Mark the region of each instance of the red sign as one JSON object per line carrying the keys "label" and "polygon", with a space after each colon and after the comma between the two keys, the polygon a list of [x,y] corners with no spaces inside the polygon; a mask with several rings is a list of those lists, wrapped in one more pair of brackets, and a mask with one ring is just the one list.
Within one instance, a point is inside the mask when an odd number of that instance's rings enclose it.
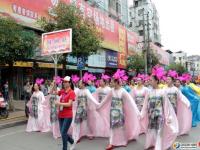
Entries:
{"label": "red sign", "polygon": [[52,32],[42,34],[42,50],[41,55],[51,55],[56,54],[67,53],[72,52],[72,30],[70,29],[66,29],[68,30],[63,30]]}
{"label": "red sign", "polygon": [[[37,23],[37,19],[39,19],[41,17],[48,17],[48,13],[50,13],[53,7],[57,5],[59,1],[57,0],[16,0],[0,0],[0,16],[7,16],[14,19],[21,24],[34,28],[39,28],[39,26]],[[70,3],[70,0],[60,0],[67,3]]]}
{"label": "red sign", "polygon": [[118,22],[117,22],[109,17],[109,16],[102,11],[96,8],[91,7],[89,4],[82,0],[77,0],[76,3],[77,7],[82,11],[84,16],[93,19],[96,25],[101,32],[103,36],[103,38],[102,47],[113,50],[118,51],[119,48],[118,43]]}
{"label": "red sign", "polygon": [[119,32],[118,30],[119,36],[119,45],[118,60],[118,67],[121,68],[125,68],[126,66],[126,62],[127,46],[127,42],[126,38],[127,40],[126,33],[126,28],[120,25],[119,26]]}
{"label": "red sign", "polygon": [[127,30],[127,41],[128,55],[134,55],[137,51],[137,45],[139,40],[137,35],[135,34],[137,33],[132,32]]}
{"label": "red sign", "polygon": [[151,43],[150,47],[151,45],[151,49],[153,49],[153,50],[158,57],[159,58],[159,62],[164,65],[169,65],[169,54],[161,48],[156,45],[152,43]]}

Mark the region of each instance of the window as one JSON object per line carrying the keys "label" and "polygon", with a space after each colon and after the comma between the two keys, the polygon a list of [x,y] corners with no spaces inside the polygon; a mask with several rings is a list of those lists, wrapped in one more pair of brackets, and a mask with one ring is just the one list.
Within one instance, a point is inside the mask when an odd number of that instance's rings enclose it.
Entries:
{"label": "window", "polygon": [[143,9],[139,9],[141,10],[138,10],[138,16],[141,16],[143,13]]}
{"label": "window", "polygon": [[181,59],[183,58],[179,57],[179,61],[181,61]]}
{"label": "window", "polygon": [[117,2],[116,5],[116,12],[119,14],[121,14],[121,7],[120,3]]}
{"label": "window", "polygon": [[144,34],[143,30],[139,30],[139,35],[141,36],[145,35]]}
{"label": "window", "polygon": [[135,1],[135,5],[133,6],[138,7],[138,1]]}
{"label": "window", "polygon": [[143,20],[139,20],[139,26],[143,25]]}
{"label": "window", "polygon": [[176,61],[176,57],[173,57],[174,61]]}

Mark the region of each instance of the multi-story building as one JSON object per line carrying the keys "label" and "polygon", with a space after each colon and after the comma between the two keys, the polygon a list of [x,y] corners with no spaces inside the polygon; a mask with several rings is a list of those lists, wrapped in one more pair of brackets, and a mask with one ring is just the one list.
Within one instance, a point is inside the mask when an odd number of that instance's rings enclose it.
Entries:
{"label": "multi-story building", "polygon": [[90,4],[95,7],[97,7],[109,14],[109,16],[113,18],[119,22],[121,24],[122,24],[126,26],[128,26],[128,1],[126,0],[85,0]]}
{"label": "multi-story building", "polygon": [[161,43],[161,38],[159,24],[159,18],[157,10],[154,3],[150,0],[133,0],[133,4],[130,8],[129,13],[129,19],[130,23],[129,26],[133,31],[138,33],[140,36],[144,37],[144,35],[147,37],[149,33],[149,40],[153,42],[154,43]]}
{"label": "multi-story building", "polygon": [[187,53],[186,53],[182,51],[177,51],[179,52],[174,52],[173,54],[173,58],[175,63],[179,63],[183,65],[184,67],[186,65],[187,59]]}
{"label": "multi-story building", "polygon": [[194,76],[198,76],[200,73],[200,56],[198,55],[193,55],[188,57],[187,58],[187,68],[190,73]]}

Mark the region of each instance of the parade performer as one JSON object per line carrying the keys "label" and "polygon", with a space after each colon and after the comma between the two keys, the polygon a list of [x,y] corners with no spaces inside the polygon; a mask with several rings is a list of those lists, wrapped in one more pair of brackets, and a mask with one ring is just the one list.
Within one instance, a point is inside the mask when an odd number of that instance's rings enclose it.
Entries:
{"label": "parade performer", "polygon": [[102,117],[96,112],[96,106],[99,105],[99,104],[95,98],[94,100],[94,98],[90,92],[86,87],[86,83],[87,84],[89,79],[88,74],[84,74],[84,75],[81,81],[80,79],[79,86],[80,89],[79,89],[76,95],[76,100],[73,105],[73,112],[75,112],[73,124],[73,137],[75,141],[75,143],[79,142],[81,138],[85,136],[89,137],[89,139],[92,139],[97,133],[97,129],[99,125],[99,132],[101,132],[101,128],[103,130],[104,125],[100,122],[97,123],[98,119]]}
{"label": "parade performer", "polygon": [[128,84],[128,76],[124,76],[122,79],[122,85],[125,90],[129,93],[131,92],[131,89],[129,85]]}
{"label": "parade performer", "polygon": [[53,137],[56,139],[60,137],[61,137],[61,135],[59,125],[58,114],[58,110],[56,106],[56,101],[59,100],[59,96],[56,94],[60,91],[58,87],[57,89],[57,85],[62,84],[62,77],[61,79],[58,75],[57,77],[54,77],[54,81],[51,83],[51,87],[49,93],[49,95],[47,97],[49,101],[50,113],[51,130],[53,134]]}
{"label": "parade performer", "polygon": [[136,81],[137,81],[137,86],[131,91],[131,95],[135,101],[137,106],[139,110],[140,112],[143,106],[144,99],[148,91],[148,88],[144,87],[143,83],[144,77],[144,75],[138,74]]}
{"label": "parade performer", "polygon": [[96,91],[94,94],[95,99],[97,99],[100,104],[102,101],[111,90],[111,88],[106,85],[108,84],[106,84],[110,79],[111,78],[107,75],[102,74],[100,82],[99,81],[100,86]]}
{"label": "parade performer", "polygon": [[34,91],[31,97],[29,102],[27,104],[30,113],[29,116],[26,131],[28,132],[37,131],[46,132],[50,131],[50,113],[48,107],[48,102],[45,98],[43,93],[40,90],[40,85],[42,84],[43,80],[44,79],[36,79],[36,83],[34,85]]}
{"label": "parade performer", "polygon": [[93,84],[94,80],[96,80],[96,77],[91,74],[90,74],[86,72],[84,75],[86,78],[87,76],[87,89],[91,92],[89,93],[93,93],[96,92],[96,88]]}
{"label": "parade performer", "polygon": [[118,69],[116,73],[113,75],[114,87],[111,91],[102,102],[99,108],[99,111],[101,115],[105,115],[107,116],[103,116],[110,122],[110,131],[109,144],[106,149],[106,150],[110,150],[114,148],[116,146],[126,146],[129,140],[137,139],[140,132],[139,113],[139,111],[134,101],[128,92],[121,86],[122,84],[123,77],[125,76],[125,72],[122,70]]}
{"label": "parade performer", "polygon": [[156,150],[166,150],[172,145],[176,138],[178,133],[178,122],[176,116],[176,115],[171,104],[163,90],[158,88],[159,79],[156,75],[152,75],[150,81],[153,88],[148,94],[146,98],[145,99],[141,114],[141,121],[145,127],[145,124],[147,129],[146,134],[146,140],[145,149],[151,148],[152,146]]}
{"label": "parade performer", "polygon": [[[74,144],[74,141],[70,135],[68,135],[68,131],[71,125],[73,116],[72,107],[72,103],[75,99],[74,87],[72,83],[71,78],[68,76],[66,76],[63,80],[63,89],[58,92],[59,97],[60,95],[60,100],[58,100],[54,103],[58,106],[59,110],[58,116],[59,120],[60,132],[62,137],[63,149],[63,150],[67,150],[68,141],[71,144]],[[73,148],[74,145],[72,145]]]}
{"label": "parade performer", "polygon": [[71,76],[72,80],[72,81],[74,85],[74,91],[76,95],[78,91],[79,90],[78,85],[80,79],[77,75],[73,75]]}
{"label": "parade performer", "polygon": [[188,100],[181,92],[178,88],[174,86],[174,79],[178,77],[178,76],[177,72],[173,70],[169,70],[168,72],[167,83],[168,87],[165,89],[166,95],[167,93],[168,98],[172,105],[177,116],[178,121],[179,125],[179,135],[188,134],[189,130],[190,132],[192,121],[192,113],[190,109],[190,102]]}
{"label": "parade performer", "polygon": [[198,122],[200,121],[200,98],[190,87],[186,85],[186,81],[187,83],[189,79],[190,80],[189,76],[183,76],[182,83],[183,83],[181,89],[182,94],[185,95],[190,102],[191,106],[192,114],[192,127],[196,127]]}
{"label": "parade performer", "polygon": [[[137,86],[131,91],[131,95],[135,101],[136,104],[139,110],[140,111],[141,111],[143,106],[144,100],[146,96],[146,95],[148,92],[148,88],[143,86],[144,75],[140,74],[139,73],[136,80],[137,82]],[[144,125],[143,127],[141,123],[141,132],[140,132],[141,134],[145,132],[146,128],[145,130]]]}

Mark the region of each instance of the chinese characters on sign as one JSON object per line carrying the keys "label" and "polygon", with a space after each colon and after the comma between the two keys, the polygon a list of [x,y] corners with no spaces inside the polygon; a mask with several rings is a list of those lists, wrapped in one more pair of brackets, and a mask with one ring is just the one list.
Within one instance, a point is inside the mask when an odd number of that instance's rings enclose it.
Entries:
{"label": "chinese characters on sign", "polygon": [[53,32],[42,34],[42,55],[50,55],[55,54],[68,53],[72,51],[72,30],[70,29],[66,29],[68,30],[62,30],[54,32]]}

